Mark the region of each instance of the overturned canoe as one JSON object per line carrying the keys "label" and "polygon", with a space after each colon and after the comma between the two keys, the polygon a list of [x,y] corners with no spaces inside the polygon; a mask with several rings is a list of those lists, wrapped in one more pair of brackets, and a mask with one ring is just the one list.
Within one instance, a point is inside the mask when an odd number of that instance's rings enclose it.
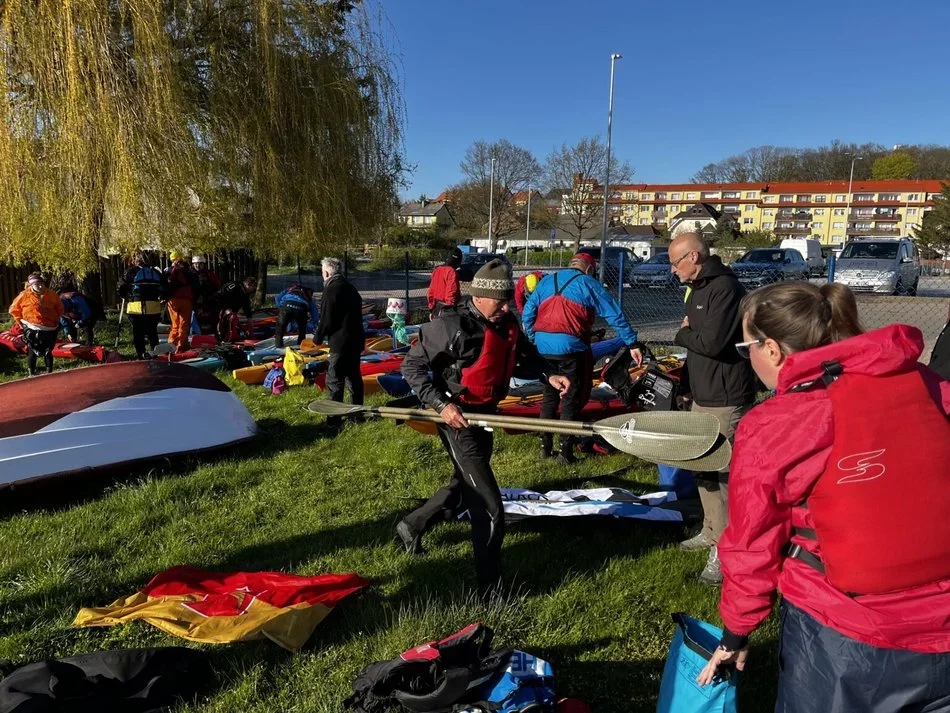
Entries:
{"label": "overturned canoe", "polygon": [[228,387],[211,374],[180,364],[155,360],[112,363],[0,384],[0,401],[5,407],[0,417],[0,488],[40,479],[93,470],[110,468],[152,458],[208,450],[251,438],[257,431],[255,420]]}

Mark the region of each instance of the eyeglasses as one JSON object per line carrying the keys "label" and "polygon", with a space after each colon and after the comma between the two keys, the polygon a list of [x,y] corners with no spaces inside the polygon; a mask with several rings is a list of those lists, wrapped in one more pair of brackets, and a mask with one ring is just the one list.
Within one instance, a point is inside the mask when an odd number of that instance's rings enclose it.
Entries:
{"label": "eyeglasses", "polygon": [[735,347],[741,358],[750,359],[750,348],[751,346],[765,343],[766,339],[764,337],[753,340],[734,344]]}
{"label": "eyeglasses", "polygon": [[688,251],[683,255],[675,261],[671,261],[670,263],[673,268],[676,268],[679,264],[681,262],[694,251]]}

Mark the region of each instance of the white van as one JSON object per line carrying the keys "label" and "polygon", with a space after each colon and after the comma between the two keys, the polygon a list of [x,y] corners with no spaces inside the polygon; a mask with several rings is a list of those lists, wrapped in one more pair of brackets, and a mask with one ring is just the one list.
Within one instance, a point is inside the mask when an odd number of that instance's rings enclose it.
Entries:
{"label": "white van", "polygon": [[782,249],[793,249],[798,251],[803,257],[808,266],[810,275],[819,277],[824,274],[825,264],[821,249],[821,244],[818,239],[810,238],[789,238],[782,240],[779,247]]}

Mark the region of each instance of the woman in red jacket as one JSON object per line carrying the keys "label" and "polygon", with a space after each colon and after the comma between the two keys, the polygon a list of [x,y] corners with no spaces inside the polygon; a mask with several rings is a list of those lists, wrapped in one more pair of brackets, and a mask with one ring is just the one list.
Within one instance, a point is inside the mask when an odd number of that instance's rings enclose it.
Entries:
{"label": "woman in red jacket", "polygon": [[724,578],[719,609],[726,628],[719,647],[698,679],[702,685],[711,681],[720,665],[733,662],[743,670],[748,653],[747,638],[771,612],[778,591],[782,594],[779,686],[776,712],[950,711],[950,469],[950,383],[918,362],[924,344],[919,329],[896,324],[864,334],[860,329],[854,297],[844,286],[790,283],[767,286],[745,296],[742,306],[744,342],[736,347],[750,356],[755,373],[776,395],[748,412],[738,427],[730,473],[729,524],[718,546]]}

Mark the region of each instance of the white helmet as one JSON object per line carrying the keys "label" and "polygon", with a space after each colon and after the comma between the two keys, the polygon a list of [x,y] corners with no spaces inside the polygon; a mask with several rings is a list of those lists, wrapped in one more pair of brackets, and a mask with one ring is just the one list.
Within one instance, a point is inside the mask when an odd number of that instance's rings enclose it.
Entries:
{"label": "white helmet", "polygon": [[194,255],[192,258],[192,264],[206,264],[207,260],[203,256],[199,255]]}

